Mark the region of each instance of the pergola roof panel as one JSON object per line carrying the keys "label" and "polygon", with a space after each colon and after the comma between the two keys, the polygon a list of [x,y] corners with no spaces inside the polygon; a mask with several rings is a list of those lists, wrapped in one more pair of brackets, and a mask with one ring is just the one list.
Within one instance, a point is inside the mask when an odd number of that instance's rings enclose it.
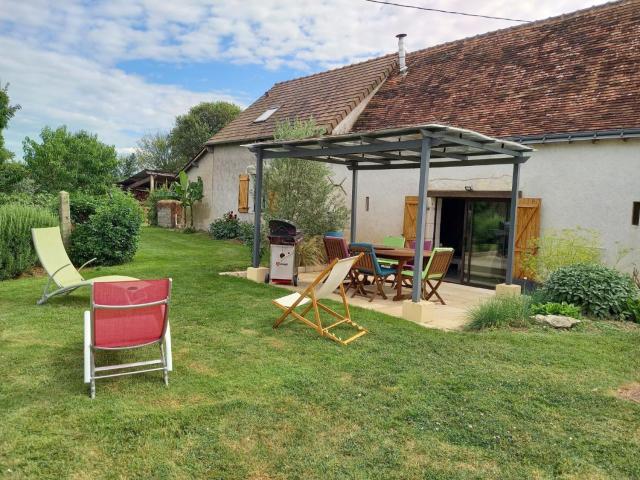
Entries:
{"label": "pergola roof panel", "polygon": [[[466,129],[436,124],[428,124],[415,126],[297,140],[260,142],[245,146],[254,151],[260,150],[264,158],[300,158],[342,164],[351,168],[359,169],[366,166],[380,168],[417,168],[419,164],[421,145],[424,138],[431,138],[432,167],[511,163],[525,161],[532,148],[512,141],[494,138]],[[459,163],[445,162],[439,164],[442,159],[454,160]]]}

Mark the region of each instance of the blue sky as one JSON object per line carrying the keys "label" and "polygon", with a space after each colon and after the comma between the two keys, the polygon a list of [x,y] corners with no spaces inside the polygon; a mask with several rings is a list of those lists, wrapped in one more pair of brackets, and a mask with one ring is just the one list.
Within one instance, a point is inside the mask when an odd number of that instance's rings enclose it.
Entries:
{"label": "blue sky", "polygon": [[[4,133],[8,148],[20,159],[24,136],[37,137],[42,127],[66,125],[73,130],[83,129],[96,133],[102,141],[114,145],[123,153],[134,149],[139,138],[146,133],[170,130],[175,117],[199,102],[220,100],[231,101],[245,107],[276,82],[339,66],[396,51],[396,33],[407,33],[407,48],[413,50],[514,25],[510,22],[425,12],[369,3],[361,0],[183,0],[176,2],[149,0],[125,0],[93,1],[0,0],[0,83],[10,83],[9,92],[13,102],[22,106]],[[481,2],[466,0],[408,0],[401,2],[437,8],[536,20],[605,2],[594,0],[488,0]]]}

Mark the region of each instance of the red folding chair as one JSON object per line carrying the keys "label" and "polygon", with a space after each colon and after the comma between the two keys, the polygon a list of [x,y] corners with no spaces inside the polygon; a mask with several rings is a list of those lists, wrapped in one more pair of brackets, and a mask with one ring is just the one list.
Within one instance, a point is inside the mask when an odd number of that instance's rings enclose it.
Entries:
{"label": "red folding chair", "polygon": [[[169,303],[172,283],[170,279],[108,282],[97,282],[92,285],[91,311],[85,311],[84,318],[84,382],[90,385],[90,397],[95,398],[95,380],[99,379],[153,371],[163,371],[164,382],[168,386],[168,372],[172,371],[172,362],[170,328],[168,319]],[[134,349],[158,343],[160,351],[160,359],[115,365],[95,367],[95,355],[97,351]]]}

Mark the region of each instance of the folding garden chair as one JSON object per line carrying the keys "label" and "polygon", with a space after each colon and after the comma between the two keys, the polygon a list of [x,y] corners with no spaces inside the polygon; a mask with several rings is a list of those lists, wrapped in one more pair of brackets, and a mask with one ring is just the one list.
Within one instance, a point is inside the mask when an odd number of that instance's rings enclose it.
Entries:
{"label": "folding garden chair", "polygon": [[[90,384],[90,397],[95,398],[95,381],[99,379],[153,371],[163,371],[165,384],[168,385],[168,372],[172,371],[171,337],[168,316],[172,279],[159,280],[145,280],[110,282],[96,282],[92,287],[91,310],[84,313],[84,382]],[[160,359],[95,367],[95,351],[108,351],[133,349],[156,344],[160,347]],[[117,373],[97,374],[114,371]]]}
{"label": "folding garden chair", "polygon": [[[405,238],[402,236],[385,236],[383,240],[382,244],[387,247],[400,248],[405,248]],[[379,256],[378,260],[381,265],[387,267],[394,267],[398,264],[397,260],[391,259],[387,259]]]}
{"label": "folding garden chair", "polygon": [[[339,259],[340,260],[349,257],[349,252],[345,241],[343,237],[325,236],[323,239],[328,261],[330,262],[335,259]],[[344,279],[343,283],[346,287],[346,291],[348,292],[350,288],[355,287],[356,283],[353,270],[349,270],[348,279]]]}
{"label": "folding garden chair", "polygon": [[[76,270],[68,256],[64,247],[59,227],[48,227],[46,228],[32,228],[32,237],[35,249],[41,264],[48,274],[49,278],[46,284],[41,298],[37,302],[38,306],[44,303],[50,298],[57,295],[68,294],[78,288],[92,285],[96,282],[111,282],[123,280],[137,280],[133,277],[121,276],[106,276],[85,280],[79,272],[87,265],[97,259],[93,258]],[[56,291],[48,292],[52,281],[59,287]]]}
{"label": "folding garden chair", "polygon": [[[440,247],[433,250],[428,262],[424,268],[421,276],[422,286],[421,292],[423,300],[429,300],[434,294],[442,304],[445,305],[444,301],[437,291],[445,276],[451,263],[453,257],[454,249]],[[403,270],[402,275],[402,281],[407,282],[407,286],[410,286],[413,279],[414,270]]]}
{"label": "folding garden chair", "polygon": [[[334,259],[324,271],[320,273],[312,283],[303,291],[299,293],[295,293],[273,300],[273,304],[285,312],[274,322],[273,328],[277,328],[281,324],[290,316],[315,330],[321,335],[344,345],[348,344],[368,332],[366,329],[352,321],[345,291],[342,282],[361,255],[340,259]],[[331,295],[338,287],[345,312],[344,316],[339,314],[319,301]],[[353,327],[359,331],[348,339],[343,339],[329,330],[341,324],[345,324]],[[337,319],[334,323],[325,327],[321,321],[320,309]],[[314,320],[305,317],[312,309],[314,313]],[[305,306],[303,310],[299,313],[294,309]]]}
{"label": "folding garden chair", "polygon": [[[431,251],[432,247],[432,240],[424,240],[423,247],[424,251]],[[414,262],[413,258],[405,264],[405,268],[408,270],[413,270]],[[415,249],[416,245],[416,240],[410,240],[409,239],[407,247],[411,249]]]}
{"label": "folding garden chair", "polygon": [[[352,254],[362,254],[362,256],[355,266],[355,277],[357,282],[356,289],[352,296],[359,294],[369,298],[369,293],[373,294],[369,299],[370,303],[378,293],[382,298],[387,299],[383,286],[386,279],[391,275],[396,275],[396,269],[383,266],[378,261],[373,245],[368,243],[352,243],[350,249]],[[374,290],[368,292],[365,287],[366,280],[370,275],[372,278],[371,282],[374,287]],[[358,275],[363,274],[362,280]]]}

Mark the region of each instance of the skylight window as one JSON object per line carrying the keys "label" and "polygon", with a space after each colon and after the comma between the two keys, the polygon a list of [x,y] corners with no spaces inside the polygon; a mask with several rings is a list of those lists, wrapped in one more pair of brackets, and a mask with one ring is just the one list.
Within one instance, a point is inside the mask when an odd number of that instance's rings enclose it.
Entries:
{"label": "skylight window", "polygon": [[263,122],[270,118],[278,109],[280,107],[273,107],[268,109],[264,112],[257,118],[254,121],[254,123]]}

